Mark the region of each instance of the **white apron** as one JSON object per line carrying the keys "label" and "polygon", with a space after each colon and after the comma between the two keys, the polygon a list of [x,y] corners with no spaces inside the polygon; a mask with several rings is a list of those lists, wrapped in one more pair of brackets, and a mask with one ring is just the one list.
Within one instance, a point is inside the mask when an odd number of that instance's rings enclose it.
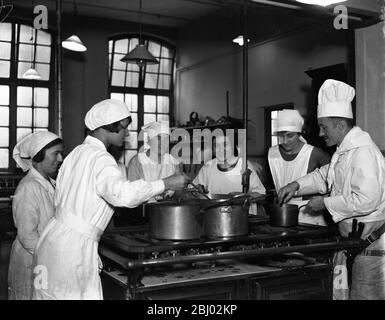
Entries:
{"label": "white apron", "polygon": [[[307,173],[310,157],[314,147],[308,144],[304,144],[300,151],[294,160],[290,161],[287,161],[283,159],[280,153],[278,145],[270,148],[268,154],[268,160],[274,183],[277,192],[283,187],[301,177],[306,175]],[[304,214],[305,207],[301,207],[299,215],[299,222],[327,226],[326,222],[323,216],[311,216],[305,213]],[[309,202],[309,200],[303,200],[302,197],[294,197],[288,202],[291,204],[295,204],[299,206],[303,206]]]}

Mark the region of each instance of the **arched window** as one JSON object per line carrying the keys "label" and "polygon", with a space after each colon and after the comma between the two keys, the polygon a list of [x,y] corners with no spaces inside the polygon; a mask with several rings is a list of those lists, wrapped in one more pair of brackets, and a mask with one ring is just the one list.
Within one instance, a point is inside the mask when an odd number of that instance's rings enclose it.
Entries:
{"label": "arched window", "polygon": [[[52,40],[51,34],[45,31],[35,29],[26,25],[15,23],[1,22],[0,27],[0,171],[15,171],[17,165],[12,159],[12,151],[16,143],[25,135],[35,131],[48,130],[53,122],[53,112],[49,109],[53,106],[54,96],[54,75],[54,54],[51,48]],[[41,76],[39,80],[24,79],[23,74],[33,65]]]}
{"label": "arched window", "polygon": [[120,61],[128,52],[135,48],[139,41],[138,35],[123,36],[115,37],[109,39],[109,87],[110,97],[124,101],[131,107],[133,121],[130,127],[130,136],[126,144],[126,150],[123,163],[127,164],[131,157],[136,154],[142,143],[138,139],[138,134],[142,126],[148,123],[155,121],[162,120],[170,123],[170,116],[173,106],[174,75],[175,55],[175,47],[163,40],[147,36],[141,36],[148,49],[158,60],[160,64],[154,65],[148,65],[142,68],[134,64],[125,63]]}

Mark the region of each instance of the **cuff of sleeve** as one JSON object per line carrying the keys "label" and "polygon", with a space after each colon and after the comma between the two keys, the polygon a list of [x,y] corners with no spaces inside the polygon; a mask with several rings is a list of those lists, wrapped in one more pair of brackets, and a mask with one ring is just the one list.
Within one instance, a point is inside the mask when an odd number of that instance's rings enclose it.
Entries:
{"label": "cuff of sleeve", "polygon": [[163,181],[164,180],[159,180],[151,182],[152,187],[154,194],[159,194],[163,192],[164,190],[165,192],[165,185]]}
{"label": "cuff of sleeve", "polygon": [[324,199],[324,203],[326,208],[332,217],[333,221],[336,223],[337,223],[346,218],[334,209],[332,208],[336,206],[336,202],[340,202],[339,201],[338,197],[325,197]]}

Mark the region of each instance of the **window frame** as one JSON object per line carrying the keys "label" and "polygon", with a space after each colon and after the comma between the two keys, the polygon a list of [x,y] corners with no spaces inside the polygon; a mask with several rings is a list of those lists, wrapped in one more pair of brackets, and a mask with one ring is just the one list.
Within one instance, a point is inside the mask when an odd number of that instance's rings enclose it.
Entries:
{"label": "window frame", "polygon": [[[112,75],[114,62],[115,42],[119,40],[134,38],[139,38],[139,33],[126,33],[128,34],[123,34],[112,36],[108,38],[108,47],[110,41],[113,40],[112,50],[110,54],[110,46],[108,50],[108,55],[111,55],[111,61],[108,66],[108,93],[110,98],[111,93],[126,94],[136,94],[138,99],[137,112],[137,132],[139,137],[140,129],[144,124],[144,95],[165,96],[169,98],[169,109],[168,114],[170,127],[175,124],[174,113],[174,102],[175,75],[176,53],[176,45],[161,38],[149,35],[141,35],[142,41],[145,42],[152,41],[160,45],[173,50],[173,54],[170,60],[172,61],[170,77],[171,76],[170,89],[161,89],[145,88],[145,77],[142,75],[146,73],[146,67],[140,68],[139,73],[139,78],[138,87],[117,86],[112,84]],[[138,141],[137,145],[137,149],[126,149],[124,150],[138,152],[143,145],[143,141]],[[158,75],[163,74],[158,70]],[[158,114],[157,110],[154,114]],[[159,82],[159,75],[158,80]]]}
{"label": "window frame", "polygon": [[[0,77],[0,85],[5,85],[9,87],[9,141],[8,148],[9,152],[8,157],[8,168],[0,168],[0,173],[20,173],[23,171],[16,166],[16,162],[14,161],[12,156],[13,150],[17,142],[17,88],[21,86],[36,88],[37,87],[48,88],[49,92],[48,97],[48,105],[47,109],[49,110],[48,125],[48,131],[54,131],[55,127],[55,119],[56,115],[55,104],[55,71],[56,59],[55,55],[56,37],[55,32],[49,28],[41,31],[47,32],[51,35],[50,56],[50,63],[49,80],[34,80],[18,78],[18,65],[19,60],[18,55],[19,54],[18,50],[19,38],[15,39],[16,25],[19,25],[19,29],[17,33],[17,37],[20,37],[20,26],[24,25],[30,28],[32,27],[31,21],[20,19],[7,19],[6,23],[12,23],[11,53],[10,58],[10,76],[7,78]],[[35,28],[35,38],[37,33]],[[32,105],[32,110],[35,110]],[[36,50],[34,54],[36,56]],[[34,46],[36,49],[36,44]]]}

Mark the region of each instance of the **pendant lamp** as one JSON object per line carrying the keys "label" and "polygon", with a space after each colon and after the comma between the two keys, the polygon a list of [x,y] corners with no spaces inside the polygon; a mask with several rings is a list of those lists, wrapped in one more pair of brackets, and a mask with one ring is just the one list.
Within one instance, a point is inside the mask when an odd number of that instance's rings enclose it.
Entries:
{"label": "pendant lamp", "polygon": [[144,43],[142,43],[141,30],[141,24],[142,0],[139,0],[139,43],[134,49],[124,56],[121,60],[122,62],[131,63],[139,65],[139,67],[142,67],[147,64],[157,64],[160,62],[149,52]]}
{"label": "pendant lamp", "polygon": [[[31,36],[30,41],[32,46],[31,51],[31,66],[27,71],[23,73],[22,78],[24,79],[35,80],[39,80],[42,78],[35,68],[35,63],[36,47],[34,39],[34,36],[35,30],[33,26],[31,28]],[[34,3],[32,0],[32,8],[34,7]]]}
{"label": "pendant lamp", "polygon": [[87,50],[86,46],[84,45],[80,39],[76,34],[76,22],[77,10],[75,0],[73,2],[73,11],[74,13],[73,18],[74,16],[75,33],[62,42],[62,47],[72,51],[83,52]]}

